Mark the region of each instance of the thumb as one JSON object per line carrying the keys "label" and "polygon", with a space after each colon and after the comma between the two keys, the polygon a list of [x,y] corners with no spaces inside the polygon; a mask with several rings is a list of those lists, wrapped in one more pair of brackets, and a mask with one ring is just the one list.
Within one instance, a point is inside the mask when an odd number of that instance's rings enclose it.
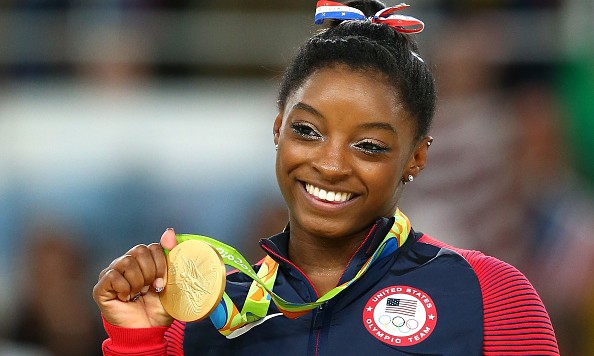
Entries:
{"label": "thumb", "polygon": [[172,250],[177,244],[175,232],[173,228],[167,228],[165,232],[161,235],[160,243],[162,247],[168,250]]}

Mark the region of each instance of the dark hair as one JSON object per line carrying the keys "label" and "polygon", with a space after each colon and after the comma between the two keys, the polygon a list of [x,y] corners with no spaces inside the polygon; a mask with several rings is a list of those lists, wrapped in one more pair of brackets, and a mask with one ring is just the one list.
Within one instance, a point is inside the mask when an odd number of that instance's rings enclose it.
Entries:
{"label": "dark hair", "polygon": [[[279,107],[283,109],[289,96],[302,85],[309,76],[319,69],[338,64],[344,64],[355,70],[374,71],[385,75],[389,84],[393,86],[408,113],[416,119],[416,139],[426,136],[430,128],[435,106],[435,87],[433,77],[425,62],[420,59],[416,42],[408,35],[400,33],[387,25],[372,23],[368,21],[331,21],[330,27],[321,31],[309,39],[299,50],[291,65],[287,69],[280,87],[278,99]],[[349,6],[357,8],[367,16],[372,16],[386,6],[375,0],[356,0],[345,3]]]}

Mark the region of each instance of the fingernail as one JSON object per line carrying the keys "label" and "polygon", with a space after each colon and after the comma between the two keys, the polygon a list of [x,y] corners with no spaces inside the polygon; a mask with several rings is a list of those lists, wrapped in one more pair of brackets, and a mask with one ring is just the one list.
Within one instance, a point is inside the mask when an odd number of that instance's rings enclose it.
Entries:
{"label": "fingernail", "polygon": [[149,291],[150,287],[151,286],[146,285],[148,286],[144,286],[141,290],[141,294],[145,294]]}
{"label": "fingernail", "polygon": [[154,283],[154,286],[157,293],[160,293],[164,288],[164,282],[163,278],[157,278]]}
{"label": "fingernail", "polygon": [[172,250],[177,244],[175,232],[173,228],[167,228],[165,232],[163,233],[161,237],[160,242],[163,248],[170,250]]}

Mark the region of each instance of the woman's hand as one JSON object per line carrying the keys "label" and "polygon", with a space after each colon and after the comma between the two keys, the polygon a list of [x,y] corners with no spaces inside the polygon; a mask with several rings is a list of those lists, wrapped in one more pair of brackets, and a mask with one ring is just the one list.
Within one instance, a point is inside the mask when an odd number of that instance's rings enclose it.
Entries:
{"label": "woman's hand", "polygon": [[176,246],[175,233],[172,229],[167,229],[161,237],[161,244],[155,243],[148,245],[138,245],[129,250],[126,254],[116,259],[105,269],[100,273],[98,281],[93,290],[93,297],[105,319],[112,325],[129,328],[143,328],[159,326],[168,326],[172,323],[173,319],[164,309],[161,304],[158,293],[165,287],[167,272],[167,264],[163,248],[171,249]]}

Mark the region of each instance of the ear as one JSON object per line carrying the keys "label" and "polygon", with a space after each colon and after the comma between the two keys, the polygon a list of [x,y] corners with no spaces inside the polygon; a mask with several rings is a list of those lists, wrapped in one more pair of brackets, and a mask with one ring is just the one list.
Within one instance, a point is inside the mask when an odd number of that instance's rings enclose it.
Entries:
{"label": "ear", "polygon": [[280,135],[280,131],[282,124],[282,112],[279,112],[275,120],[274,119],[273,130],[274,144],[277,145],[278,145]]}
{"label": "ear", "polygon": [[413,178],[418,176],[420,172],[424,169],[427,161],[428,150],[434,140],[431,136],[427,136],[420,141],[417,145],[411,157],[407,163],[404,173],[403,182],[410,182],[409,175],[413,177]]}

